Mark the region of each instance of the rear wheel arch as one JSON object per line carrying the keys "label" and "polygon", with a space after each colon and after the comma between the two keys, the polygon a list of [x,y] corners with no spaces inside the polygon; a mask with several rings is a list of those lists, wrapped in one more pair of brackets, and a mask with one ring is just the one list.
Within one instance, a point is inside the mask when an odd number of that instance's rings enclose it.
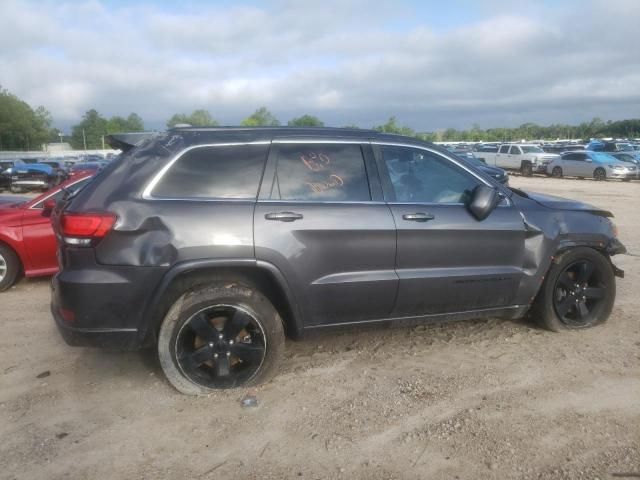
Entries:
{"label": "rear wheel arch", "polygon": [[150,344],[156,340],[163,319],[173,304],[183,295],[187,292],[214,282],[222,280],[238,281],[259,291],[273,304],[282,319],[287,336],[294,339],[301,338],[303,331],[302,318],[294,298],[283,276],[273,265],[253,262],[245,265],[211,265],[191,266],[186,268],[176,267],[166,274],[162,283],[155,292],[144,317],[149,319],[140,333],[145,344]]}

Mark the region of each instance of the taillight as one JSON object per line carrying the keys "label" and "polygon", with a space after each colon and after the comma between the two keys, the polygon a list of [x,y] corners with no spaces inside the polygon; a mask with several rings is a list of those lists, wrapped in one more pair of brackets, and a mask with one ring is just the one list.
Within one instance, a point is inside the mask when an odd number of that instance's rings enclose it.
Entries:
{"label": "taillight", "polygon": [[75,213],[65,212],[61,214],[60,225],[61,233],[65,243],[74,245],[87,246],[94,244],[105,236],[113,227],[117,219],[116,215],[111,213]]}

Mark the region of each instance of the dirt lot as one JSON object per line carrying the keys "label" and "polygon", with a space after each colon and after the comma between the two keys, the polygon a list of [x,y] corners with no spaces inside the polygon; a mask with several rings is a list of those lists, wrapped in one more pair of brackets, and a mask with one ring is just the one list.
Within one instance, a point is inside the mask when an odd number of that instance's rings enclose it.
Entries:
{"label": "dirt lot", "polygon": [[[119,478],[329,478],[398,479],[615,478],[617,474],[640,475],[640,257],[617,256],[616,263],[627,272],[627,278],[618,282],[618,299],[611,320],[601,327],[571,334],[554,334],[533,327],[530,323],[490,320],[410,328],[387,328],[326,332],[300,342],[288,342],[283,372],[271,383],[249,391],[259,399],[258,408],[242,409],[239,400],[247,392],[239,391],[195,399],[177,394],[163,378],[154,353],[114,353],[65,346],[48,314],[48,280],[24,281],[0,297],[0,478],[56,479]],[[640,184],[513,177],[514,186],[581,199],[614,211],[621,238],[631,253],[640,254]]]}

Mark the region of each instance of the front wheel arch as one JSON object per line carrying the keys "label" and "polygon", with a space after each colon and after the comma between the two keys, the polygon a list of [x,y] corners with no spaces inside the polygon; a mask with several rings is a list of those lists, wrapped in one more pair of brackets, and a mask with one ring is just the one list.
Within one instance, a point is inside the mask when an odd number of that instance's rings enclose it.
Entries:
{"label": "front wheel arch", "polygon": [[[565,330],[595,326],[605,322],[609,318],[616,294],[615,268],[608,254],[604,251],[589,245],[572,245],[559,250],[554,256],[544,276],[540,288],[535,297],[529,314],[541,327],[557,332]],[[567,326],[558,316],[553,303],[554,294],[558,277],[567,267],[584,259],[594,261],[599,264],[600,272],[606,279],[610,303],[600,310],[601,316],[588,324],[579,326]]]}

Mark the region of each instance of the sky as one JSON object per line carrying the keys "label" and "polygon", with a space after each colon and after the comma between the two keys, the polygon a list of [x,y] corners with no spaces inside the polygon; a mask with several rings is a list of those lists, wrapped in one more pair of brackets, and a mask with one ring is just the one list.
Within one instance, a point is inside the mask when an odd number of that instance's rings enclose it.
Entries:
{"label": "sky", "polygon": [[0,85],[34,106],[43,105],[52,113],[55,125],[67,131],[91,107],[105,116],[139,113],[149,129],[162,129],[170,115],[205,108],[222,124],[234,125],[263,105],[283,121],[305,114],[316,115],[328,125],[369,127],[384,123],[392,114],[402,124],[423,132],[453,128],[518,126],[523,123],[578,123],[596,117],[614,120],[640,117],[640,0],[454,0],[442,1],[362,0],[184,1],[104,0],[0,0]]}

